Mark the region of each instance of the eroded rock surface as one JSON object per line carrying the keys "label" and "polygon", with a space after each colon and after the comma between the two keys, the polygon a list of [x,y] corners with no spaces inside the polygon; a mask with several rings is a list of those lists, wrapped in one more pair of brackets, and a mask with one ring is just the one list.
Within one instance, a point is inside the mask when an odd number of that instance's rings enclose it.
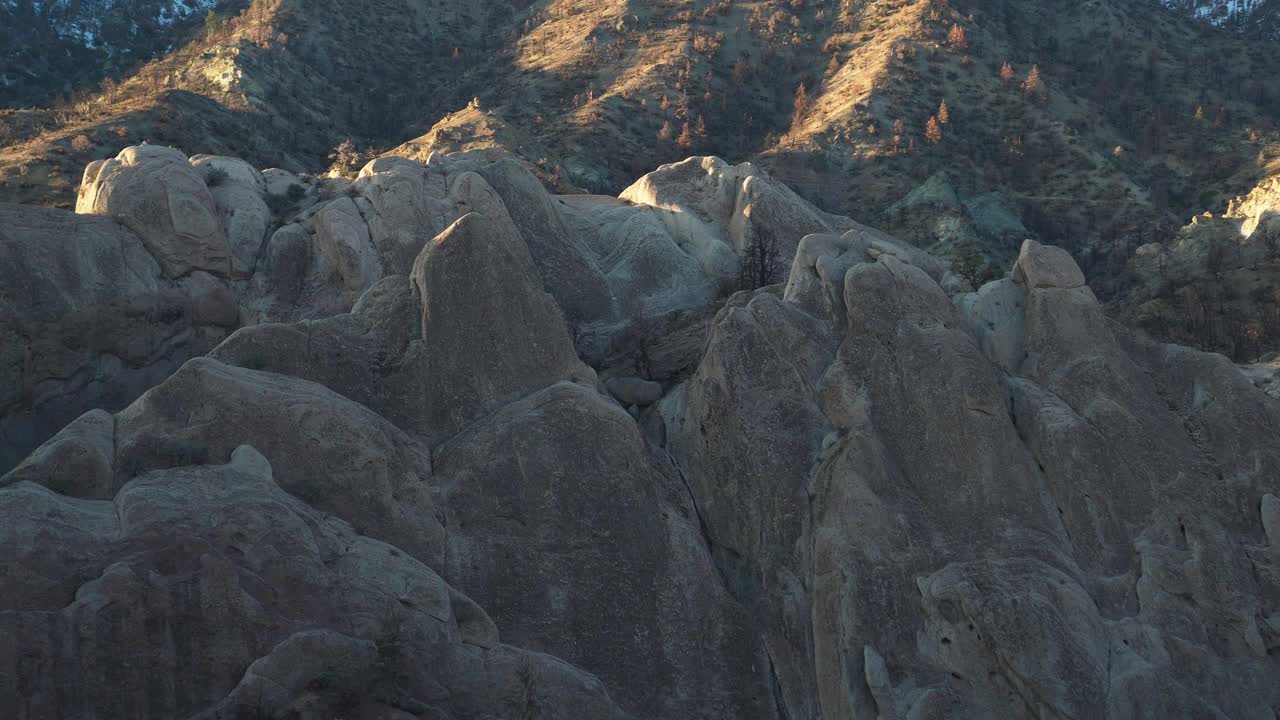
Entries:
{"label": "eroded rock surface", "polygon": [[186,155],[175,149],[161,146],[143,145],[124,149],[116,158],[93,162],[86,168],[76,206],[77,213],[107,215],[137,233],[169,277],[178,277],[195,269],[226,275],[230,270],[230,257],[226,236],[213,199],[204,180],[191,165]]}
{"label": "eroded rock surface", "polygon": [[[3,346],[2,424],[13,467],[0,487],[0,714],[28,720],[68,717],[669,718],[1274,718],[1280,699],[1280,410],[1267,364],[1241,369],[1220,356],[1150,342],[1108,319],[1069,254],[1028,240],[1005,277],[973,290],[943,260],[878,231],[819,211],[756,169],[701,157],[661,168],[617,198],[550,196],[519,162],[489,152],[370,162],[353,182],[257,171],[228,158],[181,159],[203,181],[228,248],[226,269],[173,268],[186,236],[131,229],[111,218],[0,207],[2,310],[18,344]],[[739,291],[742,262],[764,242],[787,263],[774,283]],[[126,357],[136,373],[82,369]],[[105,402],[67,367],[115,393]]]}
{"label": "eroded rock surface", "polygon": [[208,351],[239,325],[236,298],[220,280],[200,271],[177,280],[167,277],[139,237],[113,219],[16,205],[0,205],[0,352],[0,470],[7,471],[64,425],[94,408],[116,411],[175,371],[185,360]]}

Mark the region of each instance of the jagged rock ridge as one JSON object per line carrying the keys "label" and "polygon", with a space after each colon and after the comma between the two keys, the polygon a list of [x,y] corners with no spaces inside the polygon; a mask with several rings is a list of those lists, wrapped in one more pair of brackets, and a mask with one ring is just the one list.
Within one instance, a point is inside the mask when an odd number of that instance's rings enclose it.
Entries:
{"label": "jagged rock ridge", "polygon": [[[355,181],[317,180],[146,146],[86,170],[79,214],[5,206],[0,264],[5,312],[21,341],[2,368],[24,391],[0,407],[7,449],[25,457],[0,482],[0,678],[0,707],[10,716],[402,718],[1272,717],[1279,706],[1280,404],[1223,357],[1147,341],[1107,319],[1068,253],[1027,241],[1008,275],[974,291],[940,259],[851,220],[822,213],[754,167],[696,157],[649,173],[617,198],[549,195],[520,163],[496,151],[370,162]],[[89,322],[115,343],[93,341],[54,308],[97,307]],[[768,284],[735,292],[766,259],[782,262]],[[70,424],[26,455],[55,421]],[[85,393],[86,375],[115,395]]]}

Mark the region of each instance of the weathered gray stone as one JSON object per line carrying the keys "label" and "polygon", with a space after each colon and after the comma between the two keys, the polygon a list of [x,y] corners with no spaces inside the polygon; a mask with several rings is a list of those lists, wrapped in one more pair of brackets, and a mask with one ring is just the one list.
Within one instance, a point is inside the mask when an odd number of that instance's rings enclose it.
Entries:
{"label": "weathered gray stone", "polygon": [[499,406],[560,380],[577,380],[594,384],[594,373],[579,361],[563,318],[554,300],[544,292],[528,250],[513,227],[474,213],[463,216],[422,251],[413,269],[413,281],[422,299],[421,323],[424,371],[429,387],[431,426],[449,435]]}
{"label": "weathered gray stone", "polygon": [[1280,498],[1269,493],[1264,495],[1261,504],[1261,515],[1263,527],[1269,544],[1274,548],[1280,549]]}
{"label": "weathered gray stone", "polygon": [[[627,192],[645,206],[600,197],[552,198],[502,154],[480,153],[417,162],[380,157],[354,181],[309,182],[248,276],[228,282],[199,269],[168,279],[139,239],[111,220],[0,208],[0,328],[20,341],[0,347],[2,431],[36,398],[96,398],[77,377],[130,378],[117,364],[165,374],[183,350],[249,322],[204,358],[193,359],[114,416],[81,407],[0,485],[0,679],[0,708],[21,707],[22,717],[113,717],[620,718],[1238,718],[1270,720],[1280,702],[1279,404],[1259,388],[1266,366],[1242,371],[1223,357],[1150,341],[1111,321],[1066,252],[1027,242],[1011,276],[968,293],[943,261],[875,230],[821,213],[754,169],[702,158],[663,167]],[[713,300],[710,290],[736,272],[738,252],[770,236],[794,256],[786,282]],[[196,158],[196,169],[225,165],[224,183],[254,191],[292,180],[223,159]]]}
{"label": "weathered gray stone", "polygon": [[659,383],[632,377],[616,377],[606,380],[606,387],[612,395],[625,405],[634,405],[647,406],[656,402],[662,397],[662,387]]}
{"label": "weathered gray stone", "polygon": [[231,260],[231,273],[239,278],[252,275],[272,221],[272,214],[265,200],[266,184],[259,172],[246,162],[237,158],[203,155],[197,155],[189,159],[192,165],[205,181],[226,234]]}
{"label": "weathered gray stone", "polygon": [[[361,532],[394,544],[425,563],[437,566],[444,551],[444,533],[430,493],[431,464],[427,450],[375,413],[314,383],[223,364],[198,357],[117,416],[115,441],[120,456],[116,464],[116,487],[148,469],[221,461],[237,446],[254,441],[279,470],[274,476],[282,488],[314,506],[346,520]],[[204,398],[198,406],[186,401],[190,397]]]}
{"label": "weathered gray stone", "polygon": [[661,498],[664,488],[646,454],[635,423],[619,408],[589,388],[561,382],[503,408],[436,449],[435,462],[448,511],[449,551],[442,574],[492,613],[508,643],[548,651],[599,675],[620,703],[646,717],[686,717],[709,711],[722,717],[769,717],[772,698],[751,690],[752,664],[766,662],[739,611],[719,586],[690,518]]}
{"label": "weathered gray stone", "polygon": [[[849,219],[824,213],[750,163],[732,166],[717,157],[692,157],[680,162],[663,166],[639,179],[620,195],[621,199],[666,211],[659,214],[678,243],[699,259],[707,276],[722,288],[729,288],[736,282],[739,271],[739,259],[753,243],[760,243],[786,267],[794,256],[798,242],[805,235],[813,233],[842,233],[856,226]],[[785,272],[776,281],[785,281]]]}
{"label": "weathered gray stone", "polygon": [[1072,289],[1084,286],[1085,278],[1079,268],[1066,250],[1054,246],[1042,245],[1032,240],[1026,240],[1023,244],[1014,269],[1014,277],[1031,289],[1051,288]]}
{"label": "weathered gray stone", "polygon": [[0,479],[0,486],[25,481],[43,482],[46,478],[51,482],[50,489],[64,495],[81,498],[106,499],[112,497],[114,486],[114,419],[107,411],[93,410],[74,421],[52,438],[38,448],[24,461]]}
{"label": "weathered gray stone", "polygon": [[1023,359],[1023,348],[1025,291],[1009,277],[986,284],[976,292],[970,292],[955,296],[953,300],[967,321],[984,354],[1001,368],[1012,373],[1017,372]]}
{"label": "weathered gray stone", "polygon": [[[534,708],[551,716],[623,717],[598,680],[551,657],[499,644],[487,648],[467,642],[480,610],[423,564],[309,508],[274,485],[270,463],[250,447],[239,447],[226,465],[185,467],[143,474],[123,487],[112,501],[70,500],[25,481],[1,490],[0,566],[8,579],[0,619],[0,672],[16,681],[0,684],[0,707],[23,708],[28,717],[139,716],[221,718],[263,713],[280,716],[305,708],[319,717],[334,717],[355,702],[410,708],[418,715],[453,717],[518,717]],[[43,578],[47,573],[70,585],[60,594]],[[40,534],[49,547],[37,551],[29,541]]]}
{"label": "weathered gray stone", "polygon": [[343,197],[331,202],[318,212],[315,221],[314,249],[321,276],[330,275],[337,281],[333,284],[356,297],[375,282],[382,277],[382,266],[369,234],[367,224],[356,205],[349,197]]}
{"label": "weathered gray stone", "polygon": [[76,205],[76,213],[110,215],[136,233],[170,277],[177,277],[194,270],[204,270],[225,276],[231,271],[227,240],[213,200],[204,181],[179,150],[145,144],[123,149],[116,158],[91,163],[85,171]]}
{"label": "weathered gray stone", "polygon": [[92,409],[118,410],[169,375],[188,358],[202,353],[226,337],[239,320],[234,296],[218,279],[199,271],[177,281],[164,277],[160,267],[138,237],[113,219],[17,205],[0,205],[0,472],[6,472],[65,425]]}

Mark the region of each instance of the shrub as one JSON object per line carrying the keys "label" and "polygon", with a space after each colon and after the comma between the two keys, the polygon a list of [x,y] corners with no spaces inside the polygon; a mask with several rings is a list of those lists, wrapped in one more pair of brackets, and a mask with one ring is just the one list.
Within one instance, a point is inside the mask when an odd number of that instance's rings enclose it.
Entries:
{"label": "shrub", "polygon": [[298,183],[293,183],[288,188],[285,193],[277,194],[268,194],[266,198],[267,205],[273,214],[278,216],[284,214],[294,208],[298,203],[306,194],[306,190],[304,186]]}
{"label": "shrub", "polygon": [[343,175],[349,175],[358,171],[365,160],[365,155],[359,151],[351,140],[347,139],[334,148],[329,158],[332,162],[332,169],[336,170]]}
{"label": "shrub", "polygon": [[212,189],[225,183],[229,177],[228,173],[223,169],[215,166],[211,166],[205,175],[206,186]]}

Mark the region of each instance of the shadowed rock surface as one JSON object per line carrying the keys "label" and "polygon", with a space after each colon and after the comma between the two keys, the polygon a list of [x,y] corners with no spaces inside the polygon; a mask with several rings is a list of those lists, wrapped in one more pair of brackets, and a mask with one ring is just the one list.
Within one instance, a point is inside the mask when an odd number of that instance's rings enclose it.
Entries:
{"label": "shadowed rock surface", "polygon": [[[70,717],[487,718],[1273,718],[1280,703],[1280,410],[1273,368],[1150,341],[1108,319],[1067,252],[1026,240],[1006,276],[975,290],[933,255],[848,219],[824,214],[757,169],[700,157],[658,169],[617,198],[549,195],[521,164],[494,152],[372,161],[354,182],[256,171],[231,159],[146,152],[130,172],[191,172],[204,193],[227,266],[213,273],[173,258],[209,258],[185,227],[135,213],[128,183],[110,191],[109,218],[6,206],[0,232],[5,344],[2,424],[11,469],[0,481],[0,715],[28,720]],[[732,292],[761,240],[785,263],[776,283]]]}

